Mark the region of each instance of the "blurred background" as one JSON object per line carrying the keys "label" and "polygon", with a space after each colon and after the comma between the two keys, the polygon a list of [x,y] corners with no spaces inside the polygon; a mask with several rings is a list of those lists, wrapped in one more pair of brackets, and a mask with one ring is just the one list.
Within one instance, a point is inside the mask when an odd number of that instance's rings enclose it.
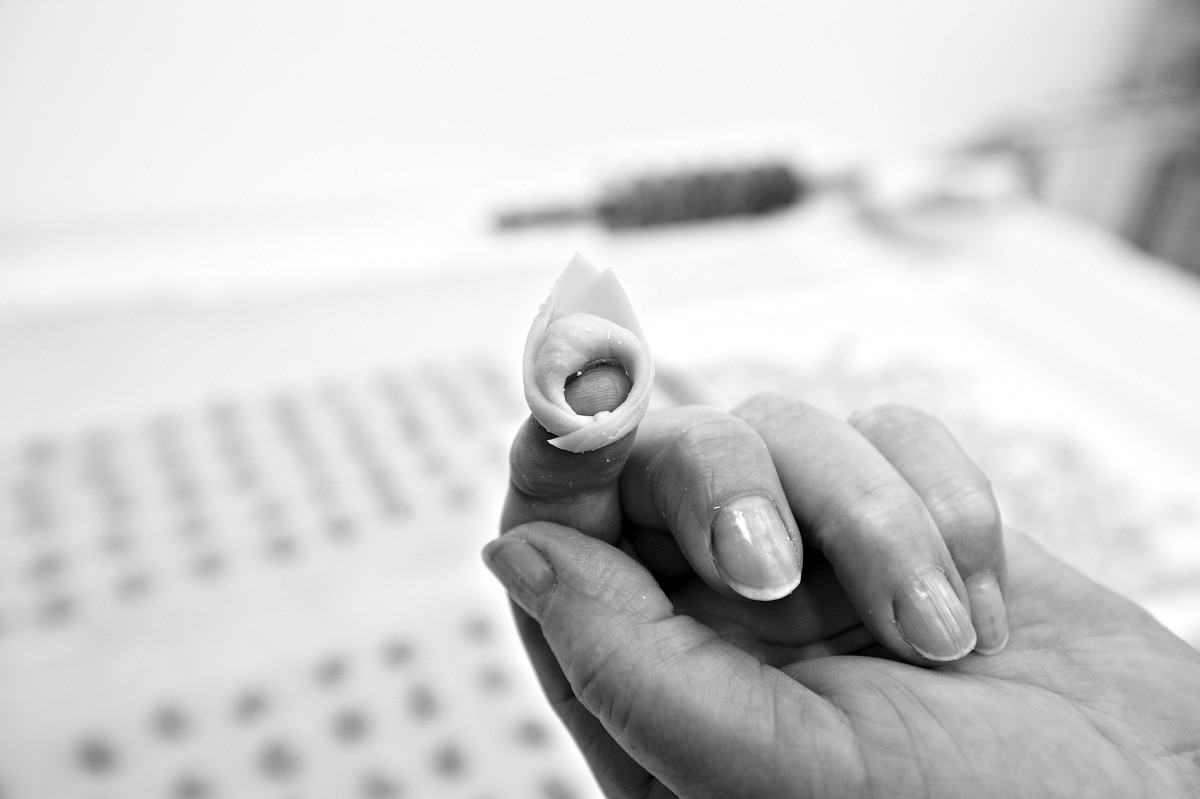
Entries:
{"label": "blurred background", "polygon": [[[398,3],[197,5],[124,2],[107,6],[9,1],[0,10],[0,241],[7,297],[104,289],[131,279],[182,281],[188,268],[245,283],[247,271],[269,272],[272,285],[312,274],[368,269],[393,273],[397,254],[423,265],[474,230],[489,202],[539,189],[582,194],[598,181],[631,172],[777,156],[823,171],[942,148],[989,136],[1011,136],[1048,163],[1044,192],[1154,246],[1157,235],[1129,209],[1133,194],[1183,194],[1174,204],[1187,207],[1186,189],[1155,186],[1168,151],[1187,163],[1196,73],[1194,3],[1141,0],[1039,3],[979,2],[961,8],[933,0],[895,9],[884,4],[751,4],[736,9],[718,4],[617,5],[583,11],[539,4],[466,4],[420,11]],[[172,237],[230,250],[213,257],[163,258],[145,248]],[[310,251],[350,226],[356,233],[331,251]],[[122,275],[95,276],[97,251]],[[399,228],[406,228],[406,248],[395,247]]]}
{"label": "blurred background", "polygon": [[509,628],[506,603],[477,560],[506,485],[506,445],[524,413],[518,366],[526,324],[574,250],[621,275],[663,369],[656,402],[730,402],[759,388],[784,388],[841,414],[881,401],[911,402],[942,416],[994,480],[1005,516],[1099,579],[1135,597],[1191,643],[1200,643],[1200,417],[1200,6],[1189,0],[1010,0],[817,3],[609,3],[581,10],[549,2],[481,3],[83,2],[0,0],[0,710],[0,797],[593,797],[586,770],[543,703]]}

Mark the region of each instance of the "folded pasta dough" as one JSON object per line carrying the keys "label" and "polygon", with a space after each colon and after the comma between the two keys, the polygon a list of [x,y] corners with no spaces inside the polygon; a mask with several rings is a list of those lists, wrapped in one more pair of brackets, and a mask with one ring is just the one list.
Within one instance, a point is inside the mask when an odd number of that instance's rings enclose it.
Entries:
{"label": "folded pasta dough", "polygon": [[[532,323],[524,351],[523,377],[526,399],[533,416],[547,430],[557,436],[548,442],[559,448],[578,453],[598,449],[625,436],[639,424],[649,404],[654,369],[647,344],[625,292],[611,271],[598,269],[577,253],[570,261]],[[568,380],[599,363],[617,364],[625,370],[633,385],[627,397],[616,409],[591,416],[577,414],[566,402],[565,389]]]}

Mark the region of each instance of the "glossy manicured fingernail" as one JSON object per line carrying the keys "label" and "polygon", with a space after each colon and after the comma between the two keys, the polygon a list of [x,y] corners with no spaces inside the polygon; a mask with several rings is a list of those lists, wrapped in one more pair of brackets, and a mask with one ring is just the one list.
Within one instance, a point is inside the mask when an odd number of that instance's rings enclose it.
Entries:
{"label": "glossy manicured fingernail", "polygon": [[1003,650],[1007,644],[1009,632],[1005,602],[995,573],[988,571],[975,574],[965,580],[970,605],[971,620],[978,637],[975,649],[979,653],[987,655],[995,654]]}
{"label": "glossy manicured fingernail", "polygon": [[895,613],[903,637],[919,654],[931,660],[940,661],[956,660],[968,654],[976,645],[976,634],[967,611],[950,585],[944,573],[938,567],[930,567],[899,592],[895,600]]}
{"label": "glossy manicured fingernail", "polygon": [[519,606],[536,619],[540,619],[544,598],[555,585],[556,577],[552,567],[543,555],[530,544],[517,538],[502,537],[491,541],[482,550],[485,564],[499,580],[511,597]]}
{"label": "glossy manicured fingernail", "polygon": [[720,510],[713,524],[713,553],[716,564],[730,587],[743,596],[757,600],[774,600],[790,594],[800,582],[800,567],[795,548],[777,508],[768,498],[759,496],[737,498]]}

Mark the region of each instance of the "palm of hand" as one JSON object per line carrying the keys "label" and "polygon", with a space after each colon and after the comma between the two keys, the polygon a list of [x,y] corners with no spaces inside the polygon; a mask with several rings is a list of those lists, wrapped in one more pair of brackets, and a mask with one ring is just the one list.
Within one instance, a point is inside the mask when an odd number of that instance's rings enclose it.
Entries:
{"label": "palm of hand", "polygon": [[[1200,654],[1162,628],[1137,606],[1090,582],[1019,536],[1011,540],[1010,646],[998,656],[975,656],[931,670],[898,662],[876,648],[873,654],[822,656],[825,647],[858,649],[850,606],[824,563],[809,573],[797,594],[756,616],[753,604],[724,598],[691,579],[667,591],[677,608],[838,707],[844,719],[862,772],[845,775],[845,783],[808,786],[820,795],[961,797],[964,785],[995,786],[991,793],[972,788],[973,795],[1020,796],[1173,796],[1200,791],[1200,694],[1180,695],[1178,685],[1200,685]],[[775,714],[778,768],[787,770],[794,755],[785,742],[813,736],[786,714]],[[801,686],[782,678],[776,691],[802,694]],[[647,774],[654,787],[647,795],[670,795]]]}

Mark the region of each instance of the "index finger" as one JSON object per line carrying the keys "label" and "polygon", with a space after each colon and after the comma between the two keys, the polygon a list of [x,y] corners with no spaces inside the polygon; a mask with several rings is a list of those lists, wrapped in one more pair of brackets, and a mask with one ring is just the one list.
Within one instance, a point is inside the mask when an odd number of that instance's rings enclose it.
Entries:
{"label": "index finger", "polygon": [[[549,440],[555,437],[530,416],[519,431],[510,451],[510,484],[501,519],[501,532],[532,521],[550,521],[570,527],[614,545],[620,536],[622,514],[619,496],[618,479],[633,447],[635,436],[633,432],[600,449],[577,453],[554,447]],[[589,415],[618,407],[629,392],[630,380],[621,368],[610,364],[601,364],[580,375],[565,387],[567,402],[577,413]]]}

